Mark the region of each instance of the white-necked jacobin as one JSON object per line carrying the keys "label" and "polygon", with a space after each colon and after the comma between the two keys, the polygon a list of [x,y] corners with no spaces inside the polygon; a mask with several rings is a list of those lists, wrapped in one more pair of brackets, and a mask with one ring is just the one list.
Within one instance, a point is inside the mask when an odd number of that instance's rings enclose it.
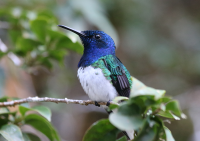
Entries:
{"label": "white-necked jacobin", "polygon": [[[116,47],[114,42],[112,38],[108,35],[102,31],[95,30],[79,31],[76,30],[63,25],[58,25],[58,26],[73,32],[77,34],[80,38],[84,47],[84,52],[78,64],[78,73],[77,75],[84,90],[91,100],[96,101],[96,105],[98,106],[98,102],[108,102],[112,100],[117,96],[122,96],[129,97],[131,88],[132,82],[130,74],[126,68],[122,63],[116,56],[115,53]],[[133,137],[128,136],[131,138]]]}

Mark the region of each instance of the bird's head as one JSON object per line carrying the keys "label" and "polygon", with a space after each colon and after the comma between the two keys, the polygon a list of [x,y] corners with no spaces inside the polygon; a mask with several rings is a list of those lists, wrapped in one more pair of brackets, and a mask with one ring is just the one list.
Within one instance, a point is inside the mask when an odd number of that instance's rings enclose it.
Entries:
{"label": "bird's head", "polygon": [[102,31],[95,30],[79,31],[68,27],[63,25],[58,25],[58,26],[73,32],[78,35],[79,35],[80,38],[84,47],[84,53],[82,59],[83,60],[84,60],[89,63],[85,63],[85,65],[89,65],[99,59],[100,57],[108,55],[115,55],[115,48],[116,50],[115,44],[112,38],[108,35]]}

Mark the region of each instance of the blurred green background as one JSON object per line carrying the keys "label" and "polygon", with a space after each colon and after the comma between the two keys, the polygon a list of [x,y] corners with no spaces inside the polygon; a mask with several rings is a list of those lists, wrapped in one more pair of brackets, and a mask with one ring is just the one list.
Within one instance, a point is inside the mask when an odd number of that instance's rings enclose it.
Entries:
{"label": "blurred green background", "polygon": [[[200,10],[200,1],[180,0],[170,0],[164,1],[154,0],[150,1],[138,0],[47,0],[0,0],[0,40],[0,52],[2,53],[16,48],[17,43],[13,42],[13,38],[31,36],[30,31],[25,30],[29,28],[29,20],[33,20],[37,13],[48,15],[49,19],[45,28],[50,28],[58,30],[55,26],[49,26],[52,20],[54,24],[62,24],[80,30],[102,30],[107,33],[113,38],[117,45],[117,55],[127,68],[132,75],[151,87],[167,90],[167,94],[179,100],[182,109],[188,118],[186,120],[174,121],[167,125],[177,141],[198,141],[200,137],[200,124],[199,120],[200,114],[199,104],[200,98]],[[78,99],[89,99],[82,89],[77,77],[77,65],[81,56],[82,48],[78,42],[79,50],[73,49],[59,50],[60,56],[56,56],[57,52],[52,53],[56,59],[49,62],[42,60],[39,65],[34,65],[27,56],[22,56],[23,52],[16,51],[11,54],[2,55],[0,62],[0,96],[5,95],[22,98],[37,95],[41,97],[50,97]],[[80,141],[88,128],[91,124],[99,119],[108,117],[103,109],[92,106],[71,105],[48,103],[41,103],[50,107],[53,113],[52,122],[57,129],[63,141]],[[76,35],[60,29],[60,32],[67,33],[68,37],[73,41],[79,40]],[[19,24],[24,30],[18,34],[17,32],[13,36],[12,31],[17,28]],[[15,20],[8,18],[9,15],[5,15],[7,9]],[[48,50],[49,45],[45,44],[45,48],[41,47],[40,50]],[[20,18],[26,10],[26,18]],[[43,27],[39,30],[43,31]],[[41,55],[40,57],[46,57]]]}

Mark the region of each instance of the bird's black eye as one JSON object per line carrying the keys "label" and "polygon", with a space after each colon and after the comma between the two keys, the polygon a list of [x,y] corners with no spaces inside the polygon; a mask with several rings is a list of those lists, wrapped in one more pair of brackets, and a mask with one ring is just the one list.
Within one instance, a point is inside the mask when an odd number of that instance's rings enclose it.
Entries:
{"label": "bird's black eye", "polygon": [[96,34],[95,37],[96,39],[100,39],[102,37],[98,34]]}

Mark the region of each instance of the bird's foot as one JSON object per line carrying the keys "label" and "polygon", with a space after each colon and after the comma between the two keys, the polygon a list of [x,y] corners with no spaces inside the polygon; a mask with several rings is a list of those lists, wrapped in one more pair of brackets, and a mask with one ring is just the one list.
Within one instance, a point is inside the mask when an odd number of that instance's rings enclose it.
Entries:
{"label": "bird's foot", "polygon": [[95,106],[100,107],[100,106],[96,100],[95,102]]}
{"label": "bird's foot", "polygon": [[109,106],[111,101],[112,100],[109,100],[106,105],[107,106]]}

